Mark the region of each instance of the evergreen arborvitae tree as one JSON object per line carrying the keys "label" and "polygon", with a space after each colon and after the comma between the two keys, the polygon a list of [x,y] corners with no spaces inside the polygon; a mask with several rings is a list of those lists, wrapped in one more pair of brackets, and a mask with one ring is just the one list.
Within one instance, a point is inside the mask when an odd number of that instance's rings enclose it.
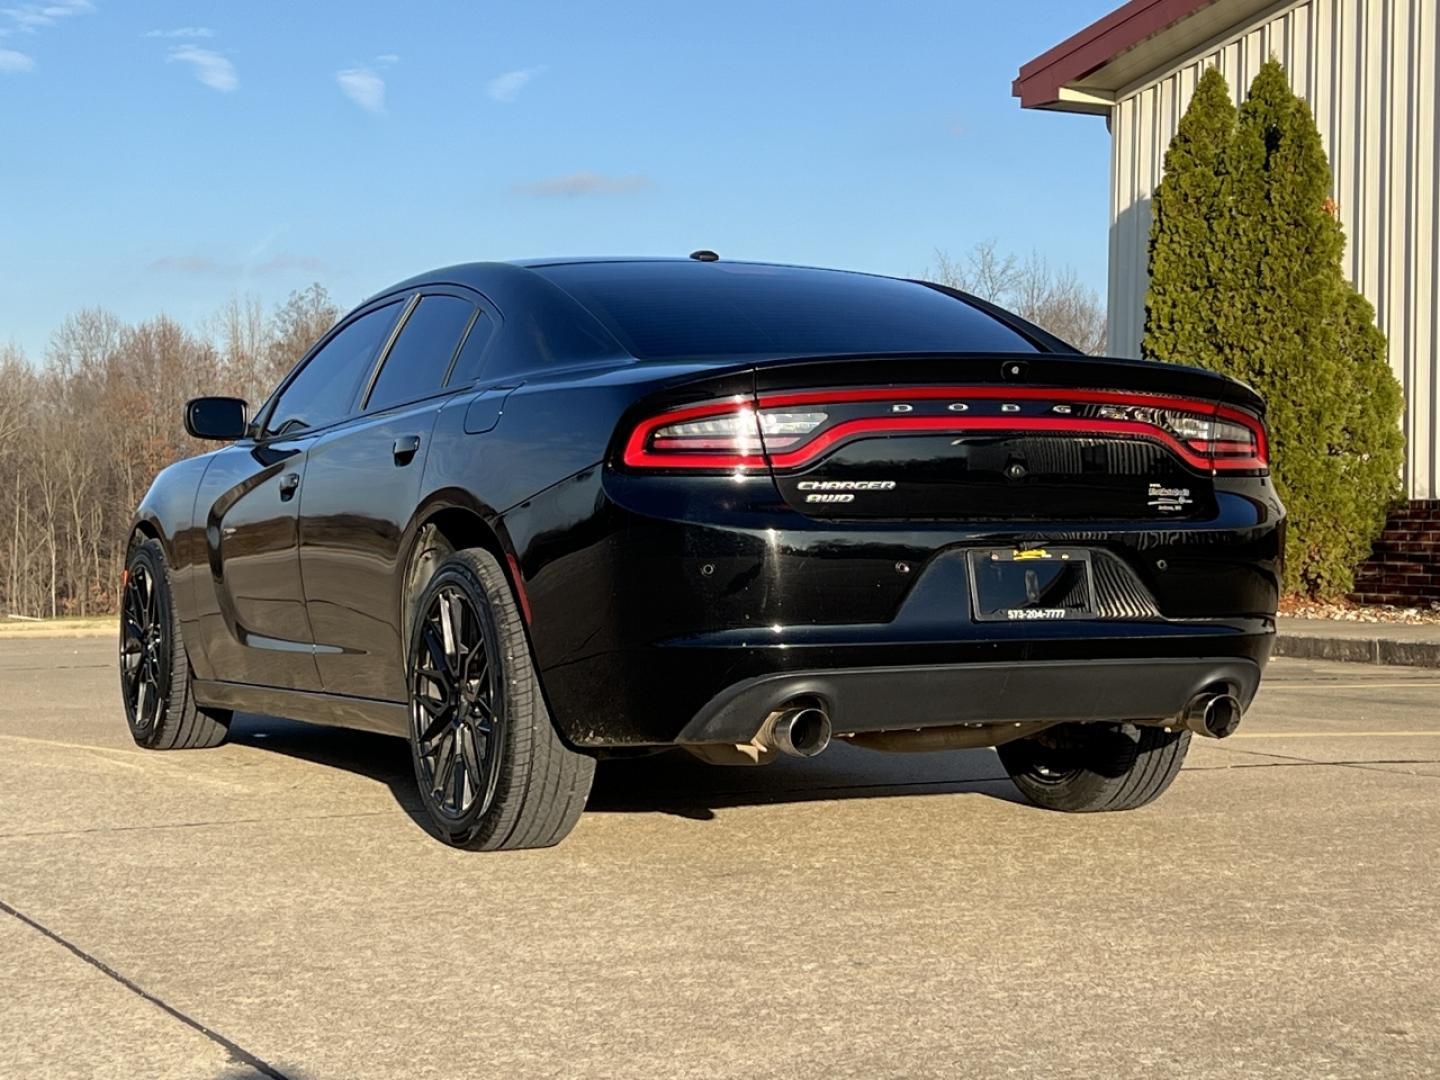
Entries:
{"label": "evergreen arborvitae tree", "polygon": [[1281,66],[1273,60],[1262,67],[1240,112],[1236,136],[1221,163],[1231,180],[1230,209],[1218,238],[1227,255],[1219,328],[1221,353],[1218,368],[1255,386],[1267,399],[1272,469],[1277,489],[1289,511],[1286,586],[1312,592],[1333,591],[1340,551],[1349,549],[1343,464],[1334,447],[1351,404],[1348,393],[1352,385],[1340,354],[1345,295],[1341,263],[1344,239],[1337,222],[1325,211],[1331,181],[1328,163],[1307,107],[1294,96]]}
{"label": "evergreen arborvitae tree", "polygon": [[1342,539],[1349,545],[1334,552],[1338,562],[1330,579],[1337,589],[1350,589],[1355,565],[1370,555],[1373,541],[1382,532],[1389,507],[1401,496],[1400,472],[1404,459],[1405,440],[1399,422],[1404,410],[1404,393],[1388,362],[1386,338],[1376,325],[1373,306],[1347,282],[1345,311],[1341,331],[1341,354],[1353,367],[1352,406],[1338,446],[1344,465],[1344,483],[1352,502],[1349,517],[1355,528]]}
{"label": "evergreen arborvitae tree", "polygon": [[1258,74],[1229,137],[1210,158],[1209,185],[1202,181],[1203,164],[1190,159],[1201,144],[1194,131],[1214,132],[1224,126],[1213,86],[1202,103],[1185,154],[1176,158],[1193,176],[1156,194],[1167,219],[1152,232],[1152,280],[1145,345],[1160,359],[1199,364],[1251,383],[1267,400],[1271,466],[1276,486],[1289,511],[1285,587],[1325,596],[1350,589],[1355,565],[1366,556],[1398,491],[1403,442],[1399,427],[1403,398],[1387,362],[1385,340],[1374,324],[1373,310],[1343,277],[1344,236],[1330,201],[1331,172],[1309,105],[1292,92],[1280,63],[1271,59]]}
{"label": "evergreen arborvitae tree", "polygon": [[1213,236],[1224,204],[1220,161],[1235,133],[1236,111],[1227,82],[1217,69],[1209,68],[1202,75],[1190,104],[1164,157],[1164,177],[1153,197],[1150,239],[1150,286],[1146,301],[1146,326],[1142,347],[1144,355],[1215,368],[1216,330],[1216,285],[1222,268]]}

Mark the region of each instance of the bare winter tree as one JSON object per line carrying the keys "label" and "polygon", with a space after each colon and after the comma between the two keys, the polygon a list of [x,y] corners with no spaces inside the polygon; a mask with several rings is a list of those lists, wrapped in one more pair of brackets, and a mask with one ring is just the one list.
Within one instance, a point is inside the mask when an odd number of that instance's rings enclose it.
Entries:
{"label": "bare winter tree", "polygon": [[932,281],[952,287],[1005,307],[1086,353],[1103,352],[1106,339],[1106,313],[1096,290],[1083,283],[1072,268],[1055,269],[1035,252],[1022,261],[1012,254],[1001,255],[994,240],[987,240],[976,245],[959,260],[938,249],[935,254],[936,264],[923,275]]}
{"label": "bare winter tree", "polygon": [[54,333],[41,364],[31,363],[15,346],[0,347],[0,615],[92,614],[113,611],[131,514],[156,473],[174,460],[208,448],[185,437],[180,421],[184,401],[200,394],[235,393],[258,405],[287,369],[334,323],[339,311],[319,284],[295,293],[268,315],[254,297],[235,297],[197,334],[164,315],[132,325],[101,309],[83,309],[68,317]]}
{"label": "bare winter tree", "polygon": [[41,593],[34,570],[33,548],[29,541],[30,497],[34,471],[21,451],[28,418],[33,414],[38,394],[38,378],[18,348],[6,346],[0,349],[0,512],[7,535],[4,547],[5,566],[0,581],[12,605],[22,605],[29,611],[41,611]]}
{"label": "bare winter tree", "polygon": [[232,296],[217,316],[209,334],[219,347],[224,365],[233,383],[232,388],[238,395],[247,399],[253,406],[263,399],[273,385],[268,354],[271,336],[267,318],[260,300],[252,295]]}
{"label": "bare winter tree", "polygon": [[277,309],[271,319],[268,348],[270,385],[277,382],[337,320],[341,313],[322,286],[316,283],[303,290],[297,290]]}

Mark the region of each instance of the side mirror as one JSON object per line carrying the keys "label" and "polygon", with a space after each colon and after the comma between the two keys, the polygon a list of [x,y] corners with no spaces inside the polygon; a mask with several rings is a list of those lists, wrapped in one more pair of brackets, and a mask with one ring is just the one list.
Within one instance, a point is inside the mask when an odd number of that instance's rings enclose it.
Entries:
{"label": "side mirror", "polygon": [[200,397],[188,401],[185,408],[184,426],[188,434],[199,439],[226,441],[234,441],[245,436],[247,429],[247,403],[242,399],[231,397]]}

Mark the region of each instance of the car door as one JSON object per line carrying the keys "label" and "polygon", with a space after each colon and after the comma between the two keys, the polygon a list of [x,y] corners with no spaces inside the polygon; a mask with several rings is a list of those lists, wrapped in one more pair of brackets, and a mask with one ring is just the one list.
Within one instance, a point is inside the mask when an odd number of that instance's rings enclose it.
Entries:
{"label": "car door", "polygon": [[422,476],[436,417],[447,396],[461,387],[451,379],[462,344],[488,336],[489,323],[463,291],[427,287],[410,302],[397,335],[366,390],[358,416],[320,438],[309,452],[300,509],[301,569],[323,688],[332,693],[399,701],[406,698],[401,618],[406,532],[419,502]]}
{"label": "car door", "polygon": [[308,471],[308,456],[323,433],[350,415],[376,357],[390,337],[403,305],[399,301],[366,309],[337,328],[287,378],[252,428],[252,437],[216,452],[197,491],[196,516],[203,521],[210,580],[199,584],[198,606],[205,657],[213,679],[300,690],[319,690],[322,682],[314,660],[314,639],[306,611],[299,553],[298,515]]}

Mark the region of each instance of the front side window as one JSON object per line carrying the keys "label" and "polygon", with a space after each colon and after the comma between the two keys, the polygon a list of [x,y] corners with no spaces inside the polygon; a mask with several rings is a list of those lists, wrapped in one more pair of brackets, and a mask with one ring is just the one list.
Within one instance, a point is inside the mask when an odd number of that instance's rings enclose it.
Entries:
{"label": "front side window", "polygon": [[474,305],[467,301],[450,295],[431,295],[423,297],[404,325],[375,382],[366,409],[371,412],[426,396],[441,389],[457,348],[475,310]]}
{"label": "front side window", "polygon": [[370,370],[376,356],[388,338],[403,306],[399,300],[358,317],[339,331],[306,364],[281,394],[266,424],[266,433],[272,435],[296,432],[323,427],[345,418],[349,413],[360,385]]}

